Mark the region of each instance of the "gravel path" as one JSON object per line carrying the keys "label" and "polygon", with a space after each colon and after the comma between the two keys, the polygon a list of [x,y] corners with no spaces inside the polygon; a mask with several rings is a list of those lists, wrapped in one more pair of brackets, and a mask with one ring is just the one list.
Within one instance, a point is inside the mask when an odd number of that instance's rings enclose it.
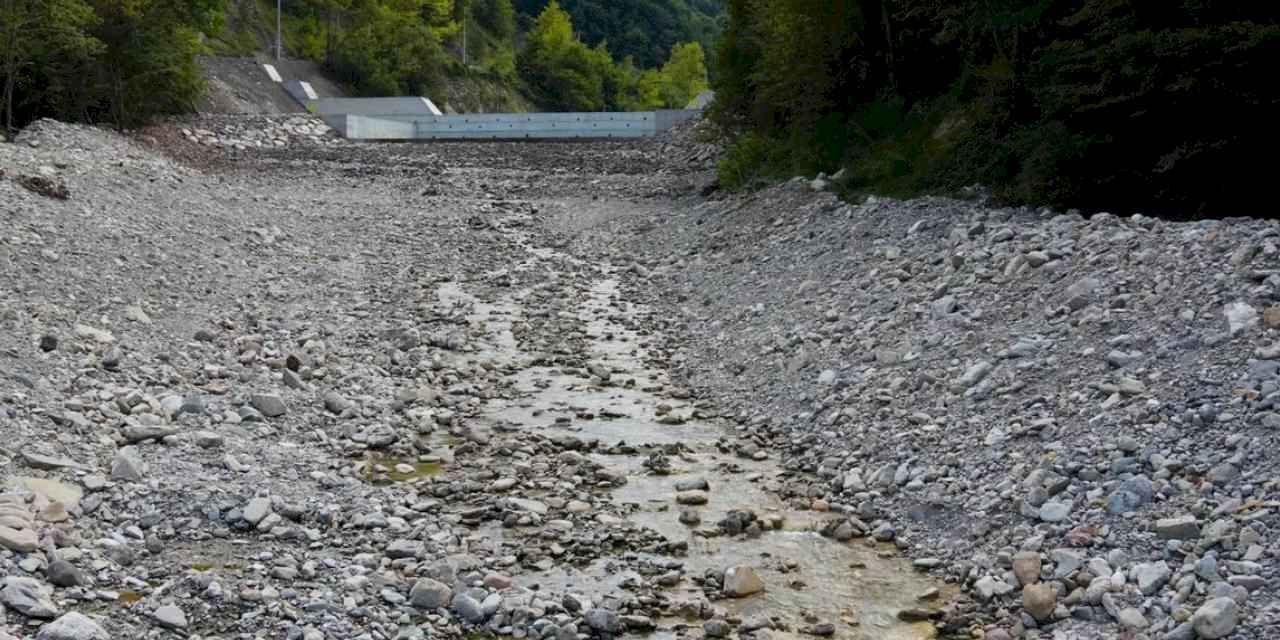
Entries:
{"label": "gravel path", "polygon": [[155,127],[134,138],[42,121],[0,149],[0,451],[0,637],[385,638],[462,637],[478,632],[562,640],[652,632],[670,636],[927,638],[937,634],[993,638],[1272,638],[1279,624],[1276,451],[1280,433],[1280,225],[1248,220],[1194,223],[1004,210],[953,201],[843,203],[804,181],[749,195],[706,198],[714,152],[685,129],[670,139],[576,144],[355,145],[295,116],[196,119]]}

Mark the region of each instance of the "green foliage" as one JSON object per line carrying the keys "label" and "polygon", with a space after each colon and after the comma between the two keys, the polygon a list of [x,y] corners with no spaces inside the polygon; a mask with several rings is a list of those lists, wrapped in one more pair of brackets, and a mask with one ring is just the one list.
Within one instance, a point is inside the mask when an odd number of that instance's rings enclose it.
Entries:
{"label": "green foliage", "polygon": [[[714,43],[720,32],[721,0],[560,0],[558,4],[564,8],[581,31],[580,36],[590,47],[605,43],[617,60],[631,59],[640,68],[656,68],[665,60],[675,45],[684,42],[698,42],[706,49]],[[515,0],[515,7],[519,13],[530,18],[541,14],[550,0]]]}
{"label": "green foliage", "polygon": [[659,73],[660,89],[664,104],[669,108],[683,108],[695,97],[708,88],[708,82],[704,51],[698,42],[678,44],[672,49],[670,58]]}
{"label": "green foliage", "polygon": [[1197,211],[1213,206],[1233,211],[1252,205],[1263,170],[1251,158],[1267,149],[1271,115],[1280,104],[1280,87],[1269,81],[1271,61],[1280,58],[1280,6],[1270,3],[1230,3],[1219,0],[1176,2],[1098,0],[728,0],[728,24],[718,49],[715,118],[728,131],[750,132],[773,142],[788,160],[769,159],[774,165],[812,171],[849,167],[855,186],[900,194],[950,190],[980,182],[1008,200],[1094,208]]}
{"label": "green foliage", "polygon": [[203,29],[218,29],[222,4],[217,0],[0,0],[0,37],[4,44],[0,67],[5,86],[2,113],[8,130],[37,117],[48,116],[69,120],[105,121],[120,126],[134,126],[158,114],[179,112],[191,108],[205,86],[195,60]]}
{"label": "green foliage", "polygon": [[682,108],[708,85],[702,49],[697,43],[680,44],[673,48],[668,62],[659,70],[639,70],[629,58],[616,65],[603,44],[590,48],[575,36],[571,17],[556,1],[552,0],[538,17],[527,36],[526,45],[518,60],[518,70],[536,100],[551,109],[564,111],[637,110],[661,108]]}
{"label": "green foliage", "polygon": [[774,141],[756,133],[747,133],[736,138],[727,149],[718,166],[718,173],[721,185],[730,190],[738,190],[756,187],[766,180],[775,179],[783,175],[785,171],[781,166],[785,161]]}

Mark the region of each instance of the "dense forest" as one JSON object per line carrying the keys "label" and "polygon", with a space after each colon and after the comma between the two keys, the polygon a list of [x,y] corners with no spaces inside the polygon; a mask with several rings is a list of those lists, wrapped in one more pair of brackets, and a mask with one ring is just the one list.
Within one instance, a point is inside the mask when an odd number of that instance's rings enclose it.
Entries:
{"label": "dense forest", "polygon": [[1132,211],[1193,213],[1212,206],[1217,215],[1260,214],[1258,193],[1264,181],[1264,158],[1273,145],[1280,86],[1274,82],[1276,61],[1280,59],[1280,3],[1215,0],[728,0],[728,26],[719,48],[716,119],[737,138],[721,169],[722,182],[733,187],[759,179],[846,169],[846,188],[902,195],[957,191],[979,183],[1007,201]]}
{"label": "dense forest", "polygon": [[[636,22],[619,21],[617,11],[602,12],[597,4],[567,0],[579,13],[564,10],[553,0],[515,6],[511,0],[287,0],[282,17],[286,54],[319,62],[355,95],[430,95],[450,78],[478,76],[528,97],[540,108],[567,110],[681,108],[708,85],[704,43],[714,42],[719,0],[696,0],[696,12],[681,0],[629,0],[622,2]],[[39,116],[135,127],[157,115],[191,111],[205,87],[198,54],[249,55],[267,50],[273,41],[276,12],[274,0],[0,0],[0,123],[8,132]],[[611,50],[610,39],[616,37],[626,50]]]}

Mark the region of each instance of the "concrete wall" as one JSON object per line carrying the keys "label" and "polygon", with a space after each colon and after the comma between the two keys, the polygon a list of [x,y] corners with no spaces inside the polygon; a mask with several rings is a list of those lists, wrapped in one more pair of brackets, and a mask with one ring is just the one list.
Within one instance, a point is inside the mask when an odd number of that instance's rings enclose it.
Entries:
{"label": "concrete wall", "polygon": [[597,139],[650,137],[697,116],[699,111],[669,110],[653,112],[618,112],[450,115],[443,116],[382,115],[362,117],[345,114],[324,117],[327,123],[348,138],[378,140],[441,140],[486,139],[518,140],[527,139]]}
{"label": "concrete wall", "polygon": [[283,84],[284,89],[300,104],[305,107],[318,97],[313,87],[308,82],[297,80],[291,80]]}
{"label": "concrete wall", "polygon": [[324,98],[314,101],[315,109],[321,116],[348,114],[363,116],[426,116],[441,115],[440,110],[426,97],[386,97],[384,98]]}
{"label": "concrete wall", "polygon": [[415,128],[412,121],[400,121],[345,114],[324,118],[327,124],[349,139],[368,140],[409,140],[415,138]]}

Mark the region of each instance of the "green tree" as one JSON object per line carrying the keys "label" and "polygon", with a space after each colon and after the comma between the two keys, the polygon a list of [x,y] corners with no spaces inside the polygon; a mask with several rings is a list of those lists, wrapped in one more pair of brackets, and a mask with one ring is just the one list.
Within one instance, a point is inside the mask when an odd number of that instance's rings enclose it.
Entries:
{"label": "green tree", "polygon": [[570,15],[552,0],[538,17],[526,39],[526,46],[517,58],[517,67],[523,79],[539,102],[554,110],[569,111],[578,110],[591,111],[604,109],[606,105],[605,79],[613,64],[607,52],[603,47],[592,50],[574,36]]}
{"label": "green tree", "polygon": [[707,70],[705,64],[705,56],[701,45],[696,42],[677,44],[672,50],[670,58],[660,71],[662,101],[667,108],[682,109],[694,98],[708,88]]}
{"label": "green tree", "polygon": [[[0,0],[0,73],[3,83],[0,110],[6,131],[12,134],[18,121],[20,110],[33,116],[47,111],[52,105],[79,103],[71,98],[75,92],[78,78],[104,47],[88,32],[98,23],[92,7],[81,0]],[[19,88],[23,97],[18,99]]]}

